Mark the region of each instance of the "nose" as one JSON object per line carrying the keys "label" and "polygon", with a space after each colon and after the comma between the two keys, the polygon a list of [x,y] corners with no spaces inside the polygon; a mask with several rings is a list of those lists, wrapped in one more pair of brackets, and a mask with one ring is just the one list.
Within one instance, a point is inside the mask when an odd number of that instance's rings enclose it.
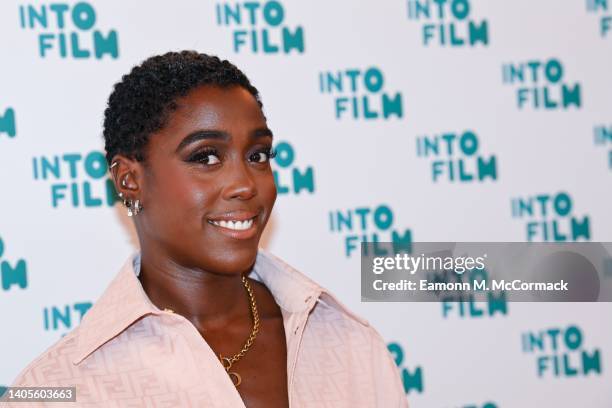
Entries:
{"label": "nose", "polygon": [[237,199],[246,200],[253,198],[257,193],[257,185],[253,174],[247,163],[240,161],[241,162],[226,167],[228,171],[223,175],[225,183],[225,187],[223,193],[223,198],[227,200]]}

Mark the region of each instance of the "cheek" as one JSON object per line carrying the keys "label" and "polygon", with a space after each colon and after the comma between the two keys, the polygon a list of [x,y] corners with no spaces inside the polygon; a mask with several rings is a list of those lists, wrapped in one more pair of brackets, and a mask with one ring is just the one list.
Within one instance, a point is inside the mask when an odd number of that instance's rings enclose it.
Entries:
{"label": "cheek", "polygon": [[277,195],[277,191],[272,170],[263,176],[259,184],[259,190],[262,197],[263,203],[267,208],[268,206],[268,211],[271,211],[276,199]]}
{"label": "cheek", "polygon": [[201,218],[214,200],[215,194],[213,183],[207,182],[188,171],[172,172],[168,170],[149,180],[150,184],[147,190],[147,200],[153,216],[162,223],[173,229],[181,229],[181,226],[187,226],[201,223]]}
{"label": "cheek", "polygon": [[260,203],[264,209],[265,215],[263,221],[263,226],[267,225],[271,215],[277,196],[277,190],[276,186],[272,172],[270,172],[268,176],[262,178],[261,182],[259,186],[259,197]]}

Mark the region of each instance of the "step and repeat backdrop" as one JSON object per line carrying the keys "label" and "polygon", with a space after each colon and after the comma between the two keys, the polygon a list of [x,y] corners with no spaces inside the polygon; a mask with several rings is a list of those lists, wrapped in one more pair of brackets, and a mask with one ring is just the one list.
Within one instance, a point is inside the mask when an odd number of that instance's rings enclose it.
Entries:
{"label": "step and repeat backdrop", "polygon": [[[0,201],[0,386],[8,386],[26,364],[76,326],[138,244],[131,221],[115,198],[104,158],[101,124],[106,101],[114,83],[144,58],[171,50],[193,49],[228,59],[243,69],[261,93],[278,152],[273,164],[279,197],[261,245],[336,293],[344,303],[369,320],[387,340],[412,407],[612,407],[612,305],[608,303],[507,303],[498,299],[480,303],[361,303],[359,242],[363,241],[434,242],[612,241],[612,0],[508,0],[162,1],[0,1],[0,183],[2,194]],[[612,279],[611,267],[603,279]]]}

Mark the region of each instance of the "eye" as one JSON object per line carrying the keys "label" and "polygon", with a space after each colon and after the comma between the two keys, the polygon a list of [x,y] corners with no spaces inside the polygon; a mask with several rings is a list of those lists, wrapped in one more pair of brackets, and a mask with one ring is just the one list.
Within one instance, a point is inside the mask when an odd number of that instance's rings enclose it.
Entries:
{"label": "eye", "polygon": [[209,154],[206,156],[207,160],[206,164],[213,164],[220,163],[220,159],[217,156],[213,154]]}
{"label": "eye", "polygon": [[271,148],[272,147],[268,147],[257,151],[250,156],[249,159],[254,162],[260,163],[264,163],[267,162],[276,156],[276,151]]}
{"label": "eye", "polygon": [[190,162],[195,162],[207,165],[213,165],[221,162],[219,156],[219,154],[216,149],[207,149],[194,153],[189,159]]}

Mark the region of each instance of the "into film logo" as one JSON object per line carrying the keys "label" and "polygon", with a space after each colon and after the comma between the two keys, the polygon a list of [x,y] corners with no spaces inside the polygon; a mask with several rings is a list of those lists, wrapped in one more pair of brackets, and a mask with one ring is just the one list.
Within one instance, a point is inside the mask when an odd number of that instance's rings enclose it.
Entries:
{"label": "into film logo", "polygon": [[329,225],[331,234],[341,234],[344,238],[344,254],[348,258],[355,254],[360,255],[360,242],[368,242],[372,243],[366,248],[371,248],[375,256],[389,255],[388,250],[377,244],[381,242],[392,242],[394,251],[399,252],[403,250],[411,252],[413,239],[411,228],[394,228],[394,213],[390,206],[383,204],[371,207],[365,206],[352,209],[329,211]]}
{"label": "into film logo", "polygon": [[308,166],[302,169],[302,170],[294,165],[295,157],[295,151],[292,145],[285,141],[281,141],[274,147],[277,154],[274,160],[279,169],[273,170],[274,179],[277,189],[278,195],[294,194],[298,194],[302,191],[310,193],[314,193],[315,189],[314,170],[312,166]]}
{"label": "into film logo", "polygon": [[575,241],[590,241],[591,235],[590,217],[586,214],[581,217],[574,214],[573,201],[569,193],[561,191],[555,194],[541,194],[524,197],[511,198],[511,210],[512,218],[526,219],[526,241],[556,242]]}
{"label": "into film logo", "polygon": [[584,331],[575,324],[564,328],[556,327],[535,331],[529,331],[521,334],[522,352],[536,356],[536,370],[538,377],[573,378],[602,374],[601,349],[597,348],[586,349],[584,345]]}
{"label": "into film logo", "polygon": [[513,85],[516,90],[516,102],[519,110],[530,108],[534,110],[558,110],[572,107],[579,109],[582,104],[582,88],[579,82],[568,83],[565,79],[565,67],[559,59],[551,58],[546,60],[533,60],[515,63],[507,63],[502,65],[502,82],[507,85]]}
{"label": "into film logo", "polygon": [[489,24],[487,20],[476,20],[471,17],[472,8],[469,0],[406,0],[408,19],[412,21],[422,22],[422,41],[424,46],[438,45],[445,47],[473,47],[477,45],[488,46],[489,42]]}
{"label": "into film logo", "polygon": [[[447,319],[452,317],[476,319],[508,315],[508,303],[505,291],[500,291],[486,290],[486,300],[476,300],[473,294],[454,296],[446,296],[441,299],[442,318]],[[429,282],[485,282],[488,286],[491,282],[489,272],[484,268],[480,269],[476,268],[462,274],[452,273],[448,273],[448,271],[426,272],[426,277]]]}
{"label": "into film logo", "polygon": [[58,306],[49,306],[43,308],[43,327],[45,331],[68,331],[75,327],[79,324],[86,313],[92,306],[92,302],[87,301],[85,302],[78,302],[71,305],[69,304]]}
{"label": "into film logo", "polygon": [[392,342],[387,345],[387,347],[400,371],[400,375],[404,388],[405,393],[409,394],[412,392],[420,394],[424,392],[424,381],[423,370],[421,366],[418,366],[411,370],[405,367],[404,366],[404,351],[402,346],[396,342]]}
{"label": "into film logo", "polygon": [[41,58],[45,58],[51,55],[58,56],[62,58],[86,59],[93,58],[100,59],[107,54],[113,59],[117,59],[119,55],[119,47],[117,31],[113,29],[102,31],[96,29],[97,15],[95,8],[89,2],[80,2],[72,4],[58,2],[47,4],[23,4],[19,6],[19,21],[21,29],[34,31],[38,33],[38,50]]}
{"label": "into film logo", "polygon": [[603,125],[599,125],[594,127],[594,144],[598,147],[607,148],[608,150],[607,155],[608,167],[612,172],[612,125],[607,126]]}
{"label": "into film logo", "polygon": [[433,182],[444,181],[451,183],[466,183],[483,182],[487,180],[497,181],[498,175],[497,157],[491,154],[485,155],[480,152],[480,140],[474,131],[467,130],[462,132],[451,132],[428,136],[420,136],[416,138],[416,155],[420,158],[429,159],[431,166],[431,178]]}
{"label": "into film logo", "polygon": [[587,12],[596,15],[600,19],[598,20],[599,26],[599,33],[602,38],[610,38],[610,33],[612,30],[612,14],[610,11],[611,5],[610,7],[611,0],[586,0],[586,8]]}
{"label": "into film logo", "polygon": [[28,287],[27,272],[27,265],[25,259],[19,259],[16,263],[11,263],[1,258],[3,258],[5,247],[3,240],[0,237],[0,273],[1,287],[3,291],[9,291],[14,286],[24,289]]}
{"label": "into film logo", "polygon": [[319,93],[334,95],[334,106],[335,118],[339,120],[346,118],[358,120],[386,120],[393,117],[401,119],[404,115],[402,93],[397,91],[385,91],[385,77],[381,68],[373,66],[365,69],[353,68],[334,71],[319,72]]}
{"label": "into film logo", "polygon": [[274,0],[262,2],[257,1],[237,2],[229,2],[217,3],[215,7],[216,25],[231,28],[233,49],[235,53],[248,52],[255,54],[274,54],[305,53],[304,30],[302,26],[290,26],[285,23],[285,9],[281,2]]}
{"label": "into film logo", "polygon": [[6,108],[2,114],[0,114],[0,135],[5,134],[10,138],[14,138],[16,135],[16,131],[15,112],[13,108],[9,107],[10,108]]}
{"label": "into film logo", "polygon": [[80,207],[100,207],[105,205],[111,207],[119,200],[113,183],[109,175],[105,155],[99,151],[93,151],[85,155],[78,153],[66,153],[61,155],[33,157],[32,162],[34,180],[48,182],[50,186],[50,200],[52,208],[71,205],[75,208]]}

